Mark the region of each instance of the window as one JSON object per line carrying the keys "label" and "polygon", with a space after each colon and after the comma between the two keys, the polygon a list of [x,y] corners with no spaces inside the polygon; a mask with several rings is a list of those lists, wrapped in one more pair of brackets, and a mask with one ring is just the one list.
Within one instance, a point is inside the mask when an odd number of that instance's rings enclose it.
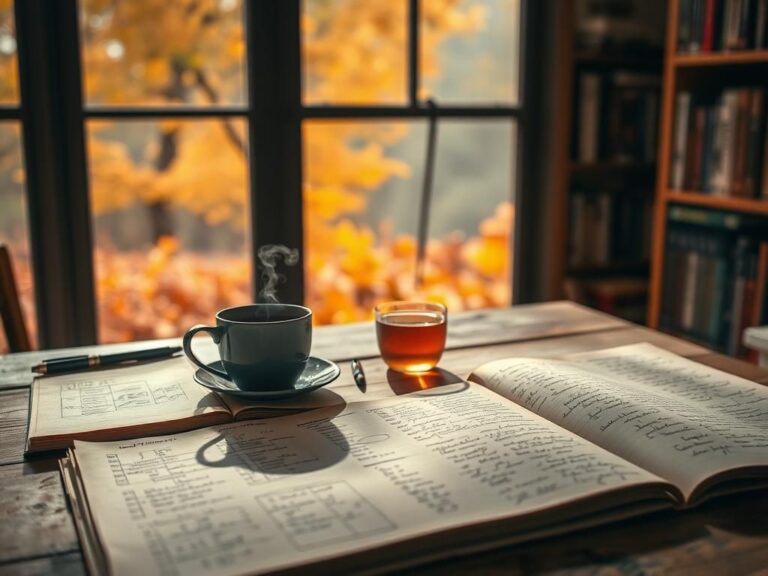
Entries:
{"label": "window", "polygon": [[[18,78],[17,44],[14,13],[12,3],[0,4],[0,244],[6,244],[9,248],[26,324],[35,342],[36,331],[33,282],[29,238],[29,221],[26,209],[25,194],[26,183],[22,149],[21,118]],[[7,348],[4,335],[0,330],[0,351]]]}
{"label": "window", "polygon": [[[36,278],[48,274],[45,293],[38,296],[44,346],[175,336],[195,322],[210,322],[216,309],[253,299],[258,285],[256,248],[267,243],[301,249],[302,266],[287,270],[278,295],[286,301],[305,300],[321,323],[366,319],[376,300],[420,296],[443,299],[453,310],[509,304],[512,296],[512,243],[521,151],[525,149],[524,102],[520,88],[522,0],[401,0],[390,2],[323,0],[252,2],[245,0],[69,0],[55,3],[33,0],[17,2],[23,115],[6,108],[2,120],[23,120],[29,174],[36,170],[29,192]],[[434,134],[432,187],[424,186],[429,134]],[[11,66],[3,57],[4,29],[0,20],[0,66]],[[425,217],[420,209],[426,188],[432,191]],[[18,248],[22,265],[29,267],[29,249]],[[53,166],[54,178],[48,178],[40,166]],[[13,89],[0,84],[0,99]]]}

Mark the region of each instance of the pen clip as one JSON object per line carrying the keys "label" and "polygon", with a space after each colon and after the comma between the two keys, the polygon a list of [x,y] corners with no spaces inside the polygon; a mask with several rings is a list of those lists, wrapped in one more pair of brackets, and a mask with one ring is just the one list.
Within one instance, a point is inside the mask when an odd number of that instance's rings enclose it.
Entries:
{"label": "pen clip", "polygon": [[61,361],[70,360],[85,359],[89,357],[89,355],[79,355],[75,356],[69,356],[45,359],[40,362],[44,364]]}

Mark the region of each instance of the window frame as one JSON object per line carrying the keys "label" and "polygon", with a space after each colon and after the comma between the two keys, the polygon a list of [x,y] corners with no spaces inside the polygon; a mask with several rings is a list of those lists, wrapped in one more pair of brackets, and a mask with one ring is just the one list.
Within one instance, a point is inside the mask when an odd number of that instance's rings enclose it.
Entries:
{"label": "window frame", "polygon": [[[301,40],[300,35],[301,0],[243,0],[248,95],[245,106],[87,106],[83,99],[78,0],[16,0],[14,4],[19,62],[20,107],[0,107],[0,119],[19,119],[22,127],[40,348],[93,344],[97,342],[97,313],[85,130],[86,122],[93,119],[144,120],[162,118],[214,119],[224,117],[242,118],[247,124],[249,143],[248,165],[251,269],[254,299],[258,289],[256,246],[275,243],[303,247],[302,124],[309,120],[362,120],[427,119],[434,113],[437,118],[507,120],[517,124],[516,180],[509,192],[516,202],[513,247],[528,244],[533,237],[538,202],[530,201],[540,179],[539,140],[541,120],[541,73],[537,74],[536,57],[541,52],[544,35],[527,33],[544,25],[542,2],[521,0],[519,94],[515,105],[441,105],[434,111],[416,97],[419,85],[419,16],[421,0],[406,0],[408,5],[407,102],[402,106],[350,105],[304,105],[302,98]],[[535,292],[529,272],[539,256],[535,248],[513,251],[513,302],[532,301]],[[288,269],[281,296],[287,303],[304,301],[304,273],[302,265]],[[258,78],[271,78],[269,83],[260,86]]]}

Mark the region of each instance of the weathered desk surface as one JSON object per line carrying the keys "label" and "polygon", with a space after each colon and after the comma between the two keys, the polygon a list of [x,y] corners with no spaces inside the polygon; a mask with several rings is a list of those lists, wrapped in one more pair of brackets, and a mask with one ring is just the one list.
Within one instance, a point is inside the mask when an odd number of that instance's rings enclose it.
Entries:
{"label": "weathered desk surface", "polygon": [[[463,573],[471,570],[485,573],[654,574],[744,574],[767,570],[768,564],[768,493],[760,492],[717,500],[687,512],[661,513],[613,525],[421,567],[412,573]],[[50,351],[0,356],[0,567],[0,574],[83,574],[85,570],[54,458],[25,460],[22,452],[27,423],[29,367],[44,357],[54,356]],[[463,377],[479,364],[492,359],[514,356],[550,356],[647,341],[708,365],[768,384],[768,371],[708,351],[700,347],[569,303],[558,302],[458,315],[449,319],[449,347],[440,366]],[[349,400],[382,397],[412,390],[415,383],[387,377],[386,366],[377,358],[374,330],[370,324],[316,328],[313,353],[340,361],[342,375],[331,387]],[[369,387],[364,397],[356,388],[346,361],[352,357],[363,358]],[[146,342],[91,348],[100,351],[146,346]],[[206,355],[214,351],[200,339]],[[72,355],[73,349],[57,352],[61,355]]]}

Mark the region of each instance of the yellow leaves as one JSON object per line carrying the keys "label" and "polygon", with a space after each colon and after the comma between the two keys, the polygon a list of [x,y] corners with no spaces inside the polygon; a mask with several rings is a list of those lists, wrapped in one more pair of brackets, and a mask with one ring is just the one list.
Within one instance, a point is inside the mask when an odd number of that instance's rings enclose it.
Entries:
{"label": "yellow leaves", "polygon": [[170,68],[168,59],[159,57],[148,58],[144,65],[143,71],[144,73],[144,78],[148,83],[158,85],[168,81],[170,73]]}
{"label": "yellow leaves", "polygon": [[364,210],[366,203],[365,198],[359,194],[339,187],[327,186],[315,187],[308,183],[304,188],[304,204],[309,216],[330,220],[341,213],[358,213]]}

